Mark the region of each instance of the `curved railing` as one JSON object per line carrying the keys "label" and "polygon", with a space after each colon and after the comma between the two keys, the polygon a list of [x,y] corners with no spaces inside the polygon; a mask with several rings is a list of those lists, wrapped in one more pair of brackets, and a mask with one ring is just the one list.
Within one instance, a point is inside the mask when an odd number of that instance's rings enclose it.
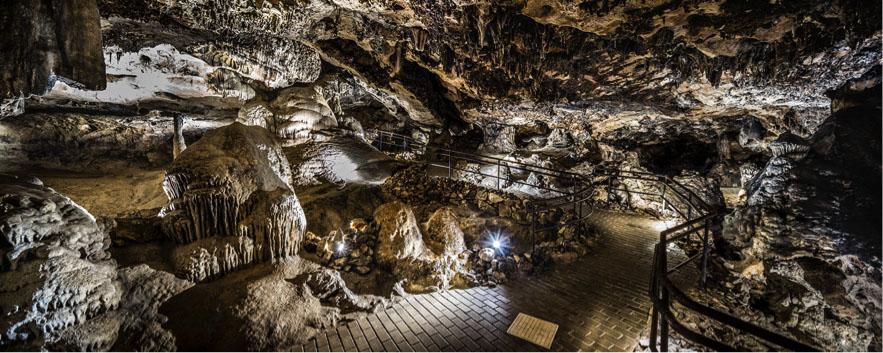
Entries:
{"label": "curved railing", "polygon": [[[495,179],[497,188],[512,184],[521,184],[555,193],[553,197],[537,199],[529,203],[527,209],[531,219],[530,233],[535,242],[538,233],[554,231],[564,225],[576,225],[580,232],[591,214],[592,202],[596,200],[598,189],[606,190],[608,203],[618,195],[638,195],[661,204],[662,209],[680,219],[680,223],[660,232],[660,238],[655,246],[649,295],[652,301],[650,336],[650,349],[654,351],[668,351],[669,330],[673,330],[686,339],[718,351],[731,351],[742,350],[689,328],[672,315],[675,303],[686,310],[755,337],[776,347],[794,351],[817,351],[818,349],[781,334],[774,332],[698,302],[690,297],[674,283],[672,276],[688,264],[697,262],[701,272],[699,282],[701,287],[705,288],[712,227],[720,223],[721,210],[710,206],[691,189],[670,177],[646,172],[599,167],[587,175],[556,170],[495,157],[463,152],[425,144],[403,135],[377,130],[365,130],[373,145],[384,152],[421,152],[427,165],[447,169],[449,179],[455,177],[455,172],[472,174]],[[670,267],[669,244],[690,239],[694,235],[701,244],[701,250]],[[576,217],[567,221],[549,226],[541,226],[537,219],[543,213],[557,209],[572,209]],[[511,178],[510,173],[500,173],[503,168],[521,170],[544,177],[548,183],[531,184],[527,181]],[[472,163],[487,166],[496,166],[496,173],[490,174],[459,166],[463,163]],[[651,183],[652,189],[629,189],[629,182]]]}

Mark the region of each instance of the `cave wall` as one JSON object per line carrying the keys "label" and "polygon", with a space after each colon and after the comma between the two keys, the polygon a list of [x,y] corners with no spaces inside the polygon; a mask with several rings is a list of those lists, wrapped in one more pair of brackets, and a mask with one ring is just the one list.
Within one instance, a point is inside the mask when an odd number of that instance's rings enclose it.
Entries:
{"label": "cave wall", "polygon": [[70,80],[90,89],[101,89],[105,87],[104,64],[102,57],[102,38],[100,28],[100,16],[96,0],[65,0],[43,1],[16,0],[4,2],[0,7],[0,30],[4,35],[0,42],[0,49],[4,54],[0,62],[0,71],[2,75],[0,86],[0,99],[24,95],[44,93],[55,79]]}

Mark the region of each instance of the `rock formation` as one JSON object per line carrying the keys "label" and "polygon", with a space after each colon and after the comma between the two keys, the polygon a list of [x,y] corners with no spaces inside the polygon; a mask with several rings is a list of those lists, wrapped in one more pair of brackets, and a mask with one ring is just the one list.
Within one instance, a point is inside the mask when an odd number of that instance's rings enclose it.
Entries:
{"label": "rock formation", "polygon": [[116,265],[106,250],[109,245],[106,235],[96,223],[94,217],[74,202],[45,186],[37,179],[0,175],[0,232],[3,238],[2,254],[3,264],[0,274],[0,305],[3,309],[3,316],[0,320],[0,345],[28,349],[108,350],[115,341],[118,322],[107,318],[108,314],[119,306],[123,288],[117,277]]}
{"label": "rock formation", "polygon": [[[736,286],[737,298],[764,315],[770,315],[781,329],[809,336],[816,345],[831,350],[876,350],[880,347],[881,303],[880,273],[878,269],[881,225],[874,220],[881,206],[879,197],[881,172],[879,163],[880,145],[880,81],[878,67],[831,94],[838,103],[862,95],[876,96],[876,100],[859,105],[840,103],[812,137],[807,140],[784,134],[771,144],[772,156],[763,170],[750,182],[748,204],[727,216],[721,242],[724,259],[723,263]],[[838,205],[833,213],[829,205]]]}
{"label": "rock formation", "polygon": [[0,100],[22,95],[41,94],[57,80],[68,81],[92,89],[100,89],[105,87],[104,62],[100,60],[102,43],[100,28],[100,15],[95,0],[80,1],[72,0],[58,0],[46,2],[34,2],[25,0],[4,2],[0,10],[1,31],[9,35],[0,42],[0,47],[6,54],[0,62],[0,71],[3,79],[0,88]]}
{"label": "rock formation", "polygon": [[229,126],[211,131],[183,152],[168,170],[163,185],[170,202],[162,212],[164,229],[171,240],[185,245],[178,249],[178,271],[187,278],[201,280],[228,272],[238,267],[254,262],[262,262],[282,259],[296,254],[303,236],[306,220],[298,200],[288,183],[291,179],[291,172],[287,160],[278,144],[265,129],[235,123]]}
{"label": "rock formation", "polygon": [[[659,182],[608,177],[607,171],[648,173],[684,185],[722,216],[713,220],[709,287],[687,292],[702,302],[826,350],[881,350],[880,144],[881,2],[848,0],[767,1],[381,0],[347,1],[179,0],[5,0],[0,9],[0,172],[16,176],[0,176],[0,349],[53,350],[295,350],[312,335],[388,303],[365,293],[391,296],[517,281],[589,255],[610,236],[576,220],[588,206],[658,218],[666,224],[692,216],[681,198],[658,199]],[[775,349],[684,311],[674,313],[705,335],[748,349]],[[565,195],[581,189],[590,202],[537,210],[541,199]],[[392,144],[380,130],[411,138],[406,147]],[[696,254],[695,243],[680,240],[671,251]],[[448,161],[446,149],[476,157]]]}

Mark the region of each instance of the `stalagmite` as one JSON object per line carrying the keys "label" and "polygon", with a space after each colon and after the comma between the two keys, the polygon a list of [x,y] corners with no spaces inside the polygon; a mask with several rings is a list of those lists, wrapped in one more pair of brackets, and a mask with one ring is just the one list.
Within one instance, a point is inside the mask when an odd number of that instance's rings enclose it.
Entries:
{"label": "stalagmite", "polygon": [[177,158],[186,148],[186,143],[184,139],[183,132],[184,118],[180,115],[176,115],[174,118],[174,124],[173,147],[173,158]]}
{"label": "stalagmite", "polygon": [[169,239],[186,246],[177,251],[176,269],[183,276],[198,281],[218,276],[250,263],[283,259],[296,254],[301,240],[306,221],[298,200],[288,184],[291,178],[288,162],[270,133],[264,128],[235,124],[212,131],[184,151],[167,172],[163,187],[171,202],[162,210],[163,228]]}

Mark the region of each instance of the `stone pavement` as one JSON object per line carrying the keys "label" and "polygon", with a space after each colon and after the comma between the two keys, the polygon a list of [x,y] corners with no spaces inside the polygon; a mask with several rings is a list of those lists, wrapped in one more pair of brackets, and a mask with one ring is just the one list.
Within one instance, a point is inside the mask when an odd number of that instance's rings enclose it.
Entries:
{"label": "stone pavement", "polygon": [[653,246],[658,237],[654,220],[632,215],[596,210],[594,221],[603,234],[594,251],[572,264],[557,266],[544,274],[516,279],[495,288],[480,287],[408,296],[390,307],[321,332],[302,347],[306,351],[535,351],[545,350],[505,332],[520,311],[560,325],[551,349],[557,351],[632,351],[637,344],[642,330],[648,325],[650,303],[648,295]]}

